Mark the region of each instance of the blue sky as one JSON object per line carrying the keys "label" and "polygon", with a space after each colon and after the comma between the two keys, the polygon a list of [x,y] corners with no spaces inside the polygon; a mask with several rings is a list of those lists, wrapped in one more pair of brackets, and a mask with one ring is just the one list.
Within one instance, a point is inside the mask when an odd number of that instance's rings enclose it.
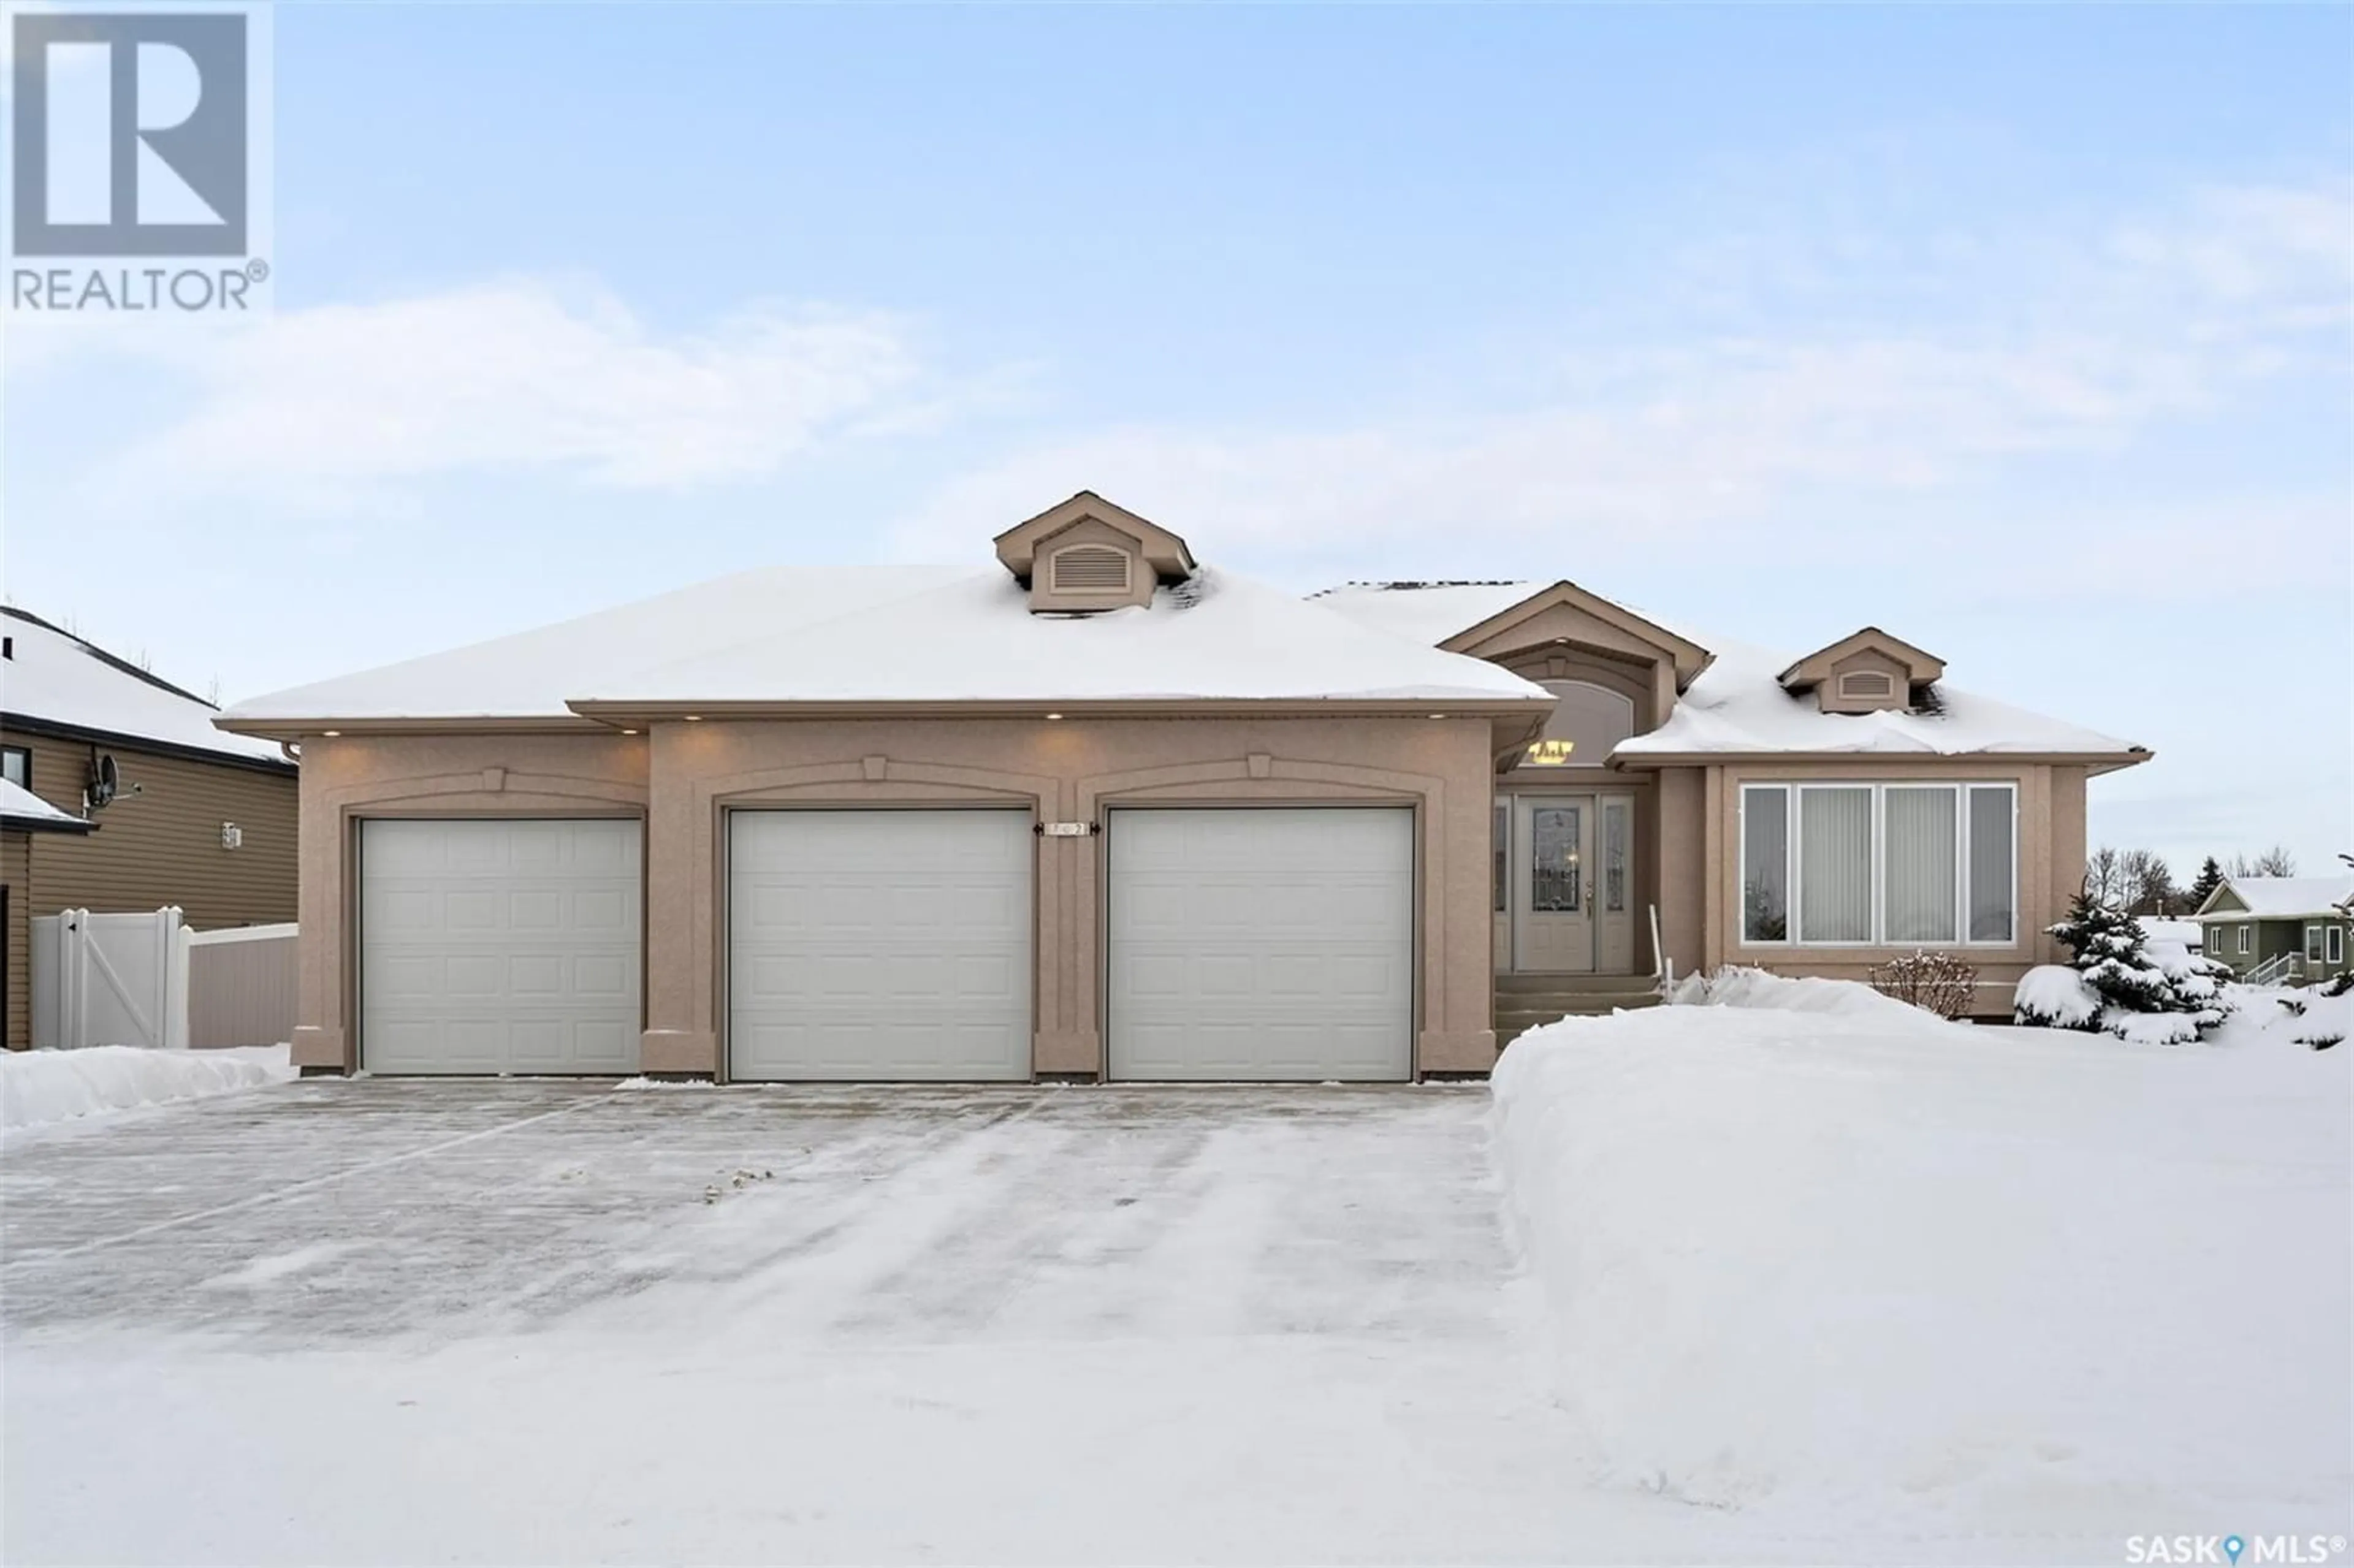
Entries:
{"label": "blue sky", "polygon": [[1804,651],[1872,620],[1946,657],[1953,682],[2155,746],[2159,761],[2094,786],[2094,834],[2187,859],[2286,842],[2311,870],[2354,840],[2348,684],[2354,508],[2354,13],[2347,9],[283,6],[275,16],[275,320],[230,337],[19,327],[7,343],[6,565],[10,597],[230,698],[501,632],[753,564],[982,556],[992,532],[1087,486],[1180,528],[1206,559],[1305,589],[1354,576],[1566,576],[1701,632]]}

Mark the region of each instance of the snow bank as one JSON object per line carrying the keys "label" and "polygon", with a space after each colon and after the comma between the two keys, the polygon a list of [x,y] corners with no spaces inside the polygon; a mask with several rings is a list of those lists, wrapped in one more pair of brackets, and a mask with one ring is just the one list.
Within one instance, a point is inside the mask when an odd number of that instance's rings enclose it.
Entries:
{"label": "snow bank", "polygon": [[1733,984],[1768,1004],[1672,1007],[1546,1025],[1514,1043],[1494,1073],[1497,1144],[1511,1215],[1544,1301],[1557,1396],[1588,1430],[1601,1479],[1714,1506],[1797,1510],[1816,1528],[1846,1510],[1884,1524],[1920,1513],[1925,1530],[2030,1509],[2042,1518],[2115,1518],[2154,1502],[2196,1508],[2263,1499],[2285,1510],[2340,1503],[2349,1489],[2350,1273],[2348,1099],[2353,1049],[2316,1053],[2247,1025],[2239,1049],[2137,1052],[2105,1035],[1953,1024],[1798,982]]}
{"label": "snow bank", "polygon": [[2238,1009],[2214,1038],[2216,1044],[2246,1045],[2267,1040],[2283,1041],[2309,1049],[2328,1050],[2343,1044],[2354,1031],[2354,991],[2332,997],[2322,995],[2317,988],[2252,987],[2232,986],[2228,990]]}
{"label": "snow bank", "polygon": [[109,1112],[239,1091],[295,1077],[284,1046],[205,1051],[167,1051],[122,1046],[106,1046],[83,1049],[0,1053],[0,1128],[14,1131]]}
{"label": "snow bank", "polygon": [[1857,982],[1815,978],[1786,978],[1755,968],[1726,967],[1710,974],[1692,974],[1677,982],[1667,998],[1670,1004],[1766,1009],[1879,1020],[1896,1027],[1922,1024],[1944,1026],[1945,1020]]}

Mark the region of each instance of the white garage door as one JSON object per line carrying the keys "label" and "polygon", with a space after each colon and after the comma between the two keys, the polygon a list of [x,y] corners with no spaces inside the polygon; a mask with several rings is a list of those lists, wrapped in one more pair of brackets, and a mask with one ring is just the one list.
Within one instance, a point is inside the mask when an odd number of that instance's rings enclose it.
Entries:
{"label": "white garage door", "polygon": [[744,1080],[1022,1080],[1031,1076],[1033,824],[1026,810],[739,810],[729,818],[730,1075]]}
{"label": "white garage door", "polygon": [[641,1030],[642,833],[634,820],[366,821],[359,835],[361,1066],[381,1074],[624,1074],[638,1070]]}
{"label": "white garage door", "polygon": [[1109,816],[1109,1066],[1113,1077],[1136,1080],[1399,1080],[1410,1076],[1413,958],[1414,824],[1408,809],[1115,810]]}

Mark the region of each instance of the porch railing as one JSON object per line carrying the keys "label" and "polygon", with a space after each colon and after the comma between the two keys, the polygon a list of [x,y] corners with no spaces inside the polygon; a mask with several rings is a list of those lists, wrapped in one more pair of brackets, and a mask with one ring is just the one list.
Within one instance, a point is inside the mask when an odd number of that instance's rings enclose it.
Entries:
{"label": "porch railing", "polygon": [[2304,954],[2293,950],[2278,954],[2249,971],[2243,978],[2242,983],[2253,986],[2276,985],[2302,980],[2304,976]]}

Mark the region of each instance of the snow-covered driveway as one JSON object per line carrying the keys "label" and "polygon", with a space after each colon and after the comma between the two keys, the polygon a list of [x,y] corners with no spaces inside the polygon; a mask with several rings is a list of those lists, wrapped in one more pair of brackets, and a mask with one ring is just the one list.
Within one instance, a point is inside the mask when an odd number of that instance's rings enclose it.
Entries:
{"label": "snow-covered driveway", "polygon": [[585,1084],[302,1083],[16,1141],[4,1164],[7,1561],[1104,1560],[1622,1557],[1627,1541],[1704,1551],[1689,1509],[1584,1490],[1571,1436],[1543,1392],[1487,1159],[1485,1088],[623,1090]]}
{"label": "snow-covered driveway", "polygon": [[[0,1175],[9,1330],[195,1330],[256,1350],[605,1327],[685,1343],[731,1327],[861,1343],[1317,1334],[1449,1341],[1494,1337],[1508,1263],[1484,1150],[1485,1090],[615,1089],[600,1083],[384,1081],[290,1086],[108,1129],[20,1140]],[[673,1332],[658,1326],[674,1309],[694,1314]]]}

